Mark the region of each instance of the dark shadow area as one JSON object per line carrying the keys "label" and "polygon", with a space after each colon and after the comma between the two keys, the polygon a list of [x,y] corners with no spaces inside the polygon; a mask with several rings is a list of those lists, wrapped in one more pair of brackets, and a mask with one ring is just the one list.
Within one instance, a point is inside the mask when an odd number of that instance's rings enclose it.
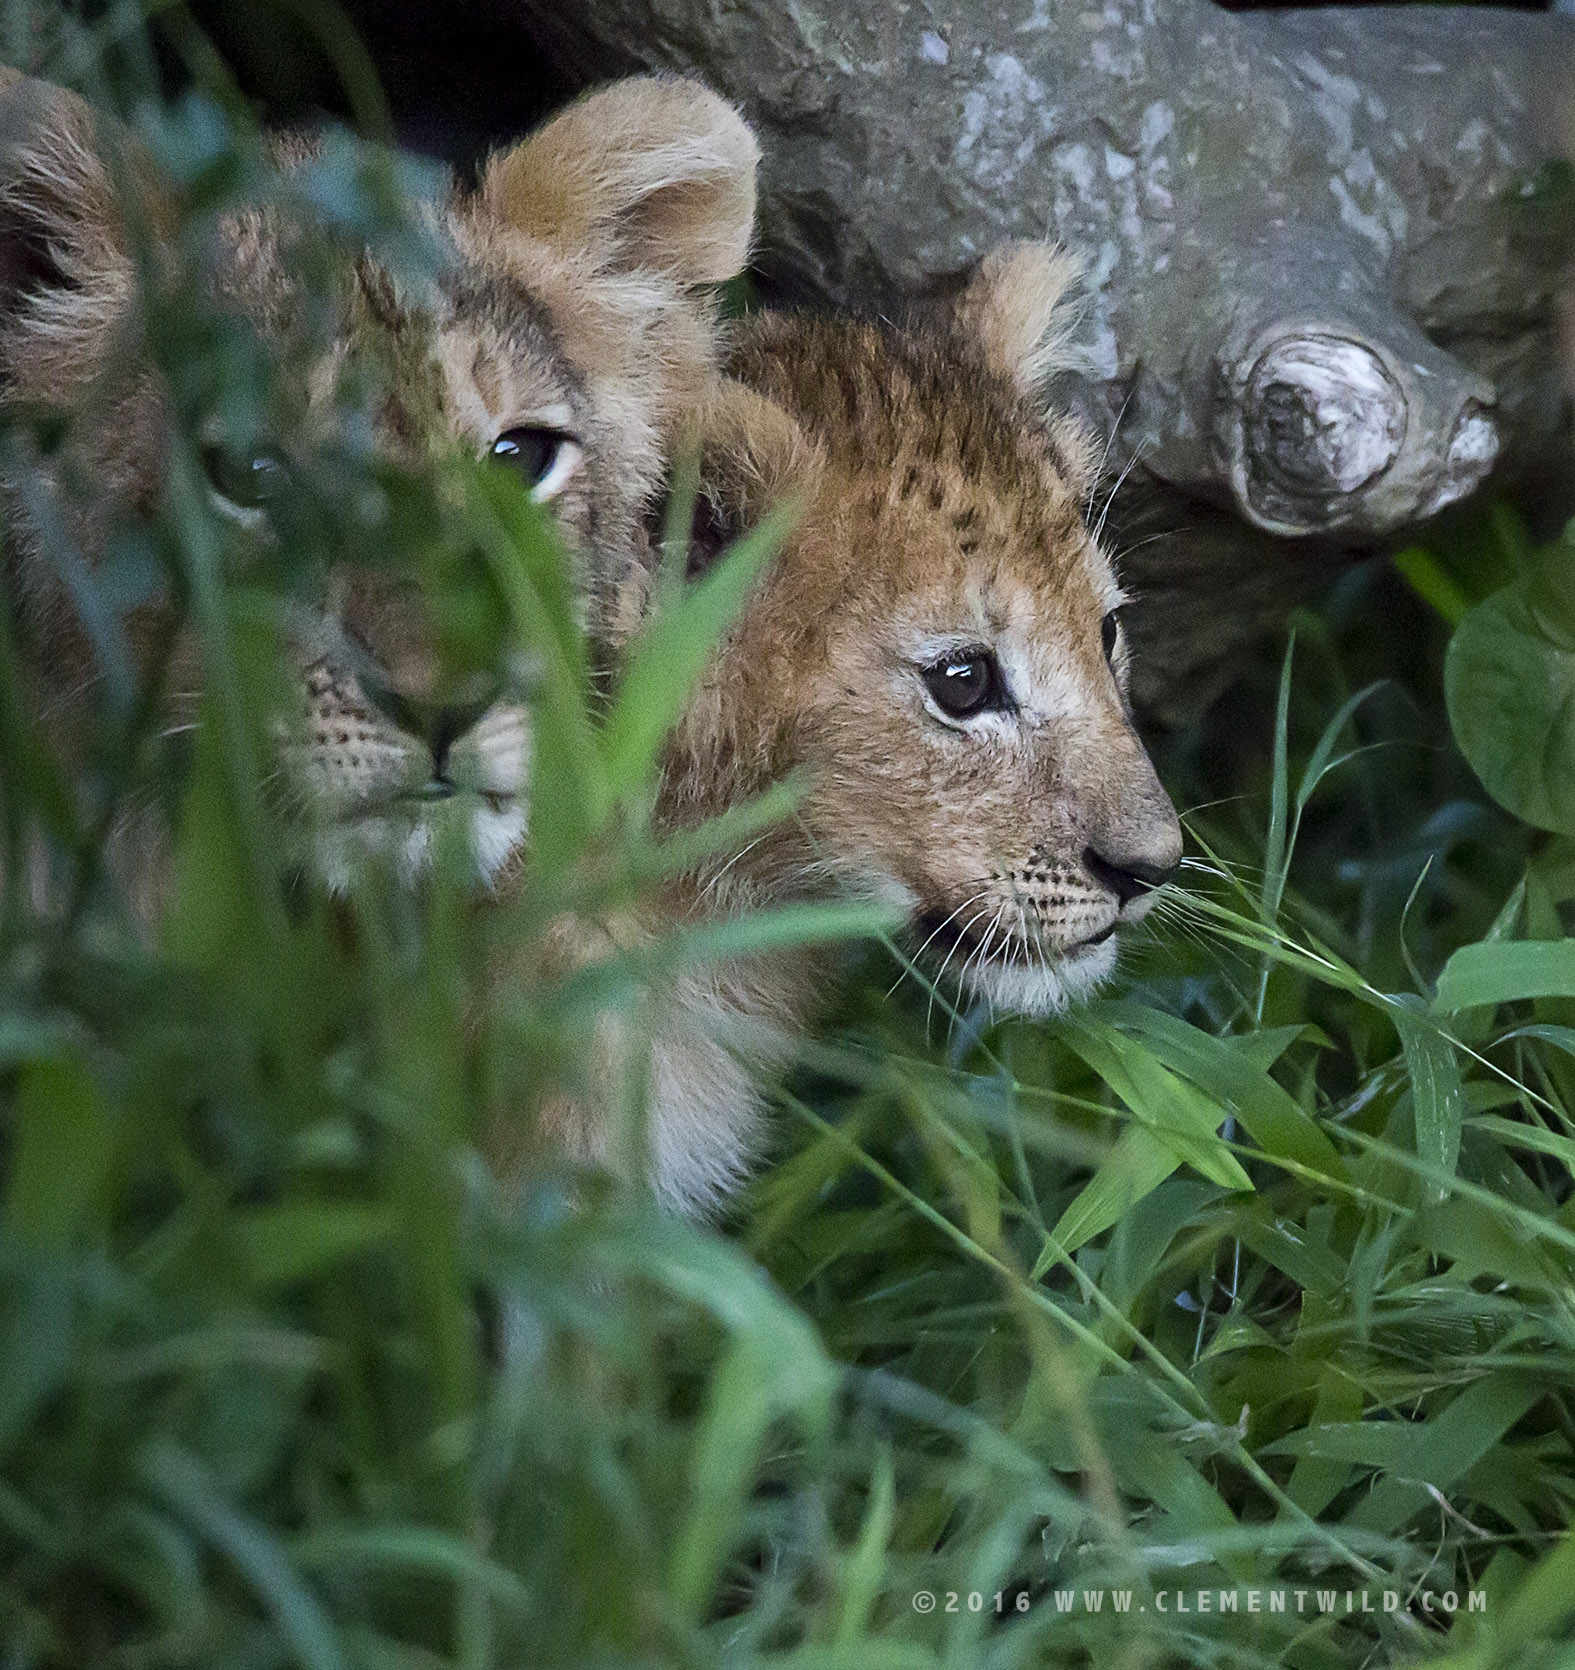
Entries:
{"label": "dark shadow area", "polygon": [[[569,96],[569,89],[517,19],[489,0],[465,0],[438,8],[376,0],[351,0],[342,8],[273,5],[267,0],[195,0],[188,13],[231,69],[243,93],[257,101],[269,121],[306,124],[325,116],[346,120],[354,113],[343,67],[348,56],[364,51],[387,97],[397,139],[407,147],[466,169],[493,147],[525,132]],[[172,73],[179,80],[183,56],[166,25]]]}

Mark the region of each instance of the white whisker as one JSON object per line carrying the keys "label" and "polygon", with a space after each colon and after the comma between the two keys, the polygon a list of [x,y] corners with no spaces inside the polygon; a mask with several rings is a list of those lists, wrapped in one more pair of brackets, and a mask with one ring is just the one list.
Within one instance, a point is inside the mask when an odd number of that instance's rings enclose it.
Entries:
{"label": "white whisker", "polygon": [[956,940],[945,958],[932,983],[930,1002],[926,1011],[926,1036],[928,1034],[935,993],[944,977],[946,969],[959,946],[963,943],[975,923],[987,914],[990,907],[986,906],[974,914],[958,932]]}
{"label": "white whisker", "polygon": [[733,868],[766,840],[770,832],[766,832],[748,843],[728,860],[709,880],[694,901],[697,911],[721,884]]}
{"label": "white whisker", "polygon": [[1092,516],[1093,504],[1098,482],[1103,478],[1110,454],[1127,412],[1136,392],[1136,384],[1127,394],[1106,437],[1097,469],[1091,482],[1085,507],[1085,520]]}
{"label": "white whisker", "polygon": [[1143,449],[1141,444],[1134,452],[1132,457],[1119,475],[1109,494],[1097,523],[1092,531],[1092,536],[1096,543],[1100,539],[1114,499],[1123,484],[1142,457]]}
{"label": "white whisker", "polygon": [[901,985],[903,980],[916,971],[916,966],[931,942],[965,909],[989,892],[993,882],[985,885],[964,899],[940,921],[910,958],[897,980],[884,995],[889,999]]}

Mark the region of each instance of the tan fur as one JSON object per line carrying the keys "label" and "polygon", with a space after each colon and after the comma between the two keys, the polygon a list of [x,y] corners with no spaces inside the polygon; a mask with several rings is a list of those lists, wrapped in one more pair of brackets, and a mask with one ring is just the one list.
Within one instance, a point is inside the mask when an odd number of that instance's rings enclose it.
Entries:
{"label": "tan fur", "polygon": [[[606,635],[614,602],[645,559],[647,514],[660,490],[673,432],[714,378],[715,303],[701,286],[737,270],[747,253],[754,199],[755,141],[731,107],[694,83],[658,78],[621,82],[592,95],[490,163],[477,190],[436,206],[433,229],[451,256],[437,283],[412,295],[371,262],[345,254],[339,336],[327,354],[303,364],[290,336],[300,229],[271,211],[239,213],[223,227],[209,278],[220,304],[242,310],[277,346],[286,396],[298,409],[282,446],[308,449],[333,430],[340,381],[359,363],[381,367],[380,439],[389,456],[412,463],[459,446],[482,455],[504,431],[537,423],[572,435],[580,461],[551,502],[577,553],[586,617],[595,634]],[[45,707],[65,737],[99,668],[68,596],[38,552],[51,503],[63,510],[90,565],[118,519],[150,510],[162,490],[167,442],[166,395],[141,358],[130,218],[164,224],[131,147],[72,95],[11,73],[0,84],[0,381],[7,399],[71,413],[67,445],[6,481],[12,512],[10,590]],[[313,812],[320,866],[337,881],[368,847],[393,848],[416,866],[430,842],[425,808],[409,800],[435,769],[430,737],[407,732],[365,678],[353,637],[393,698],[432,704],[438,668],[422,611],[378,574],[340,573],[298,646],[306,719],[281,745],[285,786]],[[496,875],[520,847],[529,738],[523,707],[500,703],[454,742],[444,763],[459,786],[476,792],[474,841],[483,873]],[[313,160],[309,142],[283,137],[274,152],[285,175]],[[111,154],[138,190],[133,202],[120,202]]]}
{"label": "tan fur", "polygon": [[484,194],[507,220],[527,234],[551,243],[570,257],[670,273],[685,285],[725,281],[745,265],[753,222],[758,147],[751,133],[723,101],[703,98],[692,83],[656,78],[623,83],[614,99],[594,94],[558,117],[526,153],[521,149],[498,158],[487,171]]}
{"label": "tan fur", "polygon": [[[823,972],[822,959],[808,951],[789,955],[715,961],[662,974],[633,1009],[612,1008],[597,1014],[588,1039],[575,1038],[561,1087],[547,1100],[534,1127],[506,1112],[486,1137],[487,1156],[505,1179],[518,1180],[558,1152],[627,1176],[643,1173],[663,1203],[682,1214],[712,1211],[745,1180],[761,1149],[765,1088],[791,1059],[815,1011],[810,996]],[[559,920],[530,969],[499,972],[504,981],[547,979],[619,952],[648,953],[700,917],[741,904],[740,896],[717,897],[713,875],[702,887],[688,881],[635,913],[597,922]]]}
{"label": "tan fur", "polygon": [[1075,361],[1075,317],[1068,303],[1079,277],[1079,264],[1063,250],[1048,245],[1030,243],[1004,245],[986,258],[954,309],[955,322],[975,341],[987,367],[1031,398],[1038,394],[1053,373]]}
{"label": "tan fur", "polygon": [[[1123,897],[1110,875],[1136,867],[1156,882],[1180,860],[1180,827],[1130,722],[1124,642],[1107,661],[1101,625],[1124,596],[1085,520],[1087,441],[1067,419],[1035,404],[1035,382],[1055,369],[1067,265],[1051,252],[1013,249],[986,263],[947,323],[923,333],[845,320],[765,315],[740,329],[730,361],[737,384],[721,393],[700,422],[708,518],[734,533],[783,497],[802,506],[798,524],[706,678],[669,750],[662,815],[677,826],[729,809],[793,773],[807,785],[797,818],[695,878],[669,908],[679,919],[827,897],[864,897],[891,905],[908,921],[908,945],[929,971],[1002,1008],[1047,1014],[1090,989],[1114,966],[1114,928],[1142,916],[1152,895]],[[710,1203],[760,1145],[761,1074],[791,1054],[793,1036],[823,1008],[837,971],[834,956],[802,953],[745,962],[668,987],[654,1035],[658,1065],[651,1110],[652,1172],[663,1195],[688,1207]],[[947,724],[928,698],[921,671],[944,649],[987,646],[1008,674],[1015,710]],[[588,1153],[607,1158],[608,1127],[567,1116],[564,1129]]]}

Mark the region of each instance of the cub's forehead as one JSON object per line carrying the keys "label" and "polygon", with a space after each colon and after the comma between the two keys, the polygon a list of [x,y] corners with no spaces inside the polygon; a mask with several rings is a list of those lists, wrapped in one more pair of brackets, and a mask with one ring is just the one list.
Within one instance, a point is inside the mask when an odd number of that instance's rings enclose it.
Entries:
{"label": "cub's forehead", "polygon": [[966,620],[980,632],[1083,612],[1095,622],[1122,599],[1109,561],[1089,532],[1085,499],[1065,450],[1063,427],[987,363],[970,336],[943,322],[911,331],[872,321],[823,320],[789,315],[749,322],[738,334],[732,356],[735,371],[786,408],[826,450],[829,494],[846,526],[863,529],[864,545],[850,582],[884,590],[888,600],[923,599],[929,613]]}
{"label": "cub's forehead", "polygon": [[442,303],[433,322],[432,351],[442,372],[450,418],[461,431],[483,441],[510,427],[532,424],[569,431],[579,431],[586,401],[585,376],[564,351],[549,308],[516,273],[466,260],[444,277]]}
{"label": "cub's forehead", "polygon": [[449,222],[432,225],[434,269],[396,273],[347,248],[330,276],[338,297],[331,311],[333,339],[314,344],[307,336],[322,327],[323,311],[312,305],[302,282],[304,240],[313,235],[261,211],[234,215],[223,226],[213,280],[219,301],[244,313],[285,351],[304,352],[309,404],[331,403],[340,377],[351,362],[374,363],[383,375],[394,429],[403,432],[434,417],[450,432],[484,445],[506,428],[533,424],[573,431],[585,404],[585,377],[560,343],[550,308],[516,269],[484,258]]}
{"label": "cub's forehead", "polygon": [[[1103,615],[1125,602],[1112,562],[1084,520],[1083,507],[1049,461],[1036,454],[1032,435],[1024,441],[1024,456],[1005,469],[938,469],[926,491],[919,450],[900,457],[883,493],[872,494],[881,524],[874,541],[894,555],[884,581],[897,597],[910,597],[921,613],[992,640],[1008,634],[1027,636],[1051,624],[1065,625],[1081,637],[1097,633]],[[920,485],[911,493],[907,489],[917,470]]]}
{"label": "cub's forehead", "polygon": [[1032,548],[999,548],[988,557],[978,554],[947,560],[945,553],[909,572],[908,582],[896,586],[890,613],[899,630],[917,642],[933,643],[939,650],[956,647],[964,639],[991,644],[1012,640],[1026,643],[1047,637],[1097,643],[1103,616],[1127,600],[1101,550],[1086,535],[1077,548],[1051,564]]}
{"label": "cub's forehead", "polygon": [[983,609],[999,622],[1002,631],[1027,630],[1048,616],[1073,620],[1084,626],[1091,619],[1096,625],[1106,613],[1127,601],[1108,558],[1092,538],[1084,534],[1053,562],[1045,563],[1033,549],[1006,553],[996,564],[980,565],[969,577],[969,589],[980,593]]}

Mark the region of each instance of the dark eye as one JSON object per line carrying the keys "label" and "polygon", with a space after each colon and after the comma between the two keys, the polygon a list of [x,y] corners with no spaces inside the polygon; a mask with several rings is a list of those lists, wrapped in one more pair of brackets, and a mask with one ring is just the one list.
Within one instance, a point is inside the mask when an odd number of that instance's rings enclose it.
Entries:
{"label": "dark eye", "polygon": [[997,662],[991,652],[979,650],[962,652],[948,657],[923,671],[925,685],[941,710],[952,717],[963,718],[988,710],[1000,710],[1008,705],[1007,691]]}
{"label": "dark eye", "polygon": [[1121,636],[1121,629],[1118,610],[1110,610],[1102,619],[1102,641],[1105,658],[1113,667],[1114,660]]}
{"label": "dark eye", "polygon": [[515,470],[539,503],[554,498],[572,476],[581,461],[582,451],[575,438],[559,430],[535,426],[523,426],[505,431],[492,444],[489,456]]}
{"label": "dark eye", "polygon": [[201,450],[201,464],[212,490],[228,506],[243,512],[263,511],[278,498],[288,482],[289,470],[285,459],[274,449],[262,448],[249,452],[235,452],[219,444],[210,444]]}

